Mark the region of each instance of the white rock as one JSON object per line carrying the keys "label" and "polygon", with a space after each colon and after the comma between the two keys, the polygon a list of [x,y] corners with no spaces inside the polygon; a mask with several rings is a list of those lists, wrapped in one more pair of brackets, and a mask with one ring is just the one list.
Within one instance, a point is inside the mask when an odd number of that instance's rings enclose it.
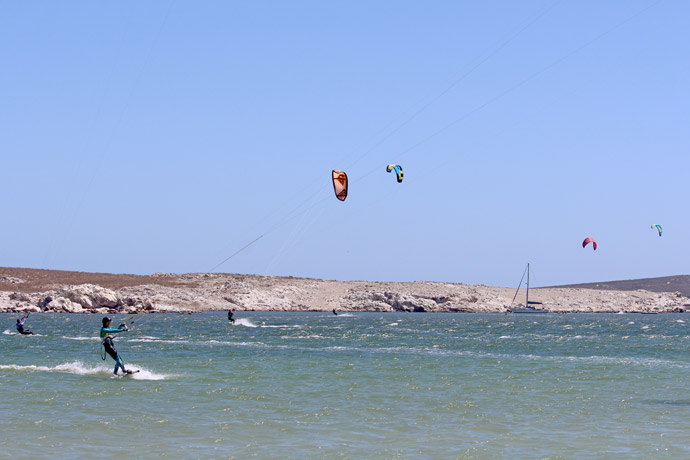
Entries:
{"label": "white rock", "polygon": [[63,297],[59,297],[54,299],[46,305],[46,310],[51,311],[73,313],[82,313],[85,311],[79,303],[72,302],[70,299]]}
{"label": "white rock", "polygon": [[111,308],[120,304],[120,300],[117,294],[112,290],[91,284],[81,284],[83,285],[69,286],[63,288],[61,295],[69,299],[73,302],[78,303],[84,308],[105,307]]}

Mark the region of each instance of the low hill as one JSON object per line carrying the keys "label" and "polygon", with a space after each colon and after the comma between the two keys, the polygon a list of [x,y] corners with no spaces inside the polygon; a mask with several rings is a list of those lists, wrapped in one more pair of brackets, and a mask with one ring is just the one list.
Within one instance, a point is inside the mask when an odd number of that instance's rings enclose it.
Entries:
{"label": "low hill", "polygon": [[[78,313],[195,312],[215,310],[312,311],[405,312],[441,312],[506,313],[525,302],[525,293],[516,296],[513,288],[434,282],[343,281],[221,273],[156,274],[143,275],[97,273],[0,267],[0,312],[61,312]],[[620,281],[534,289],[530,291],[530,300],[542,302],[544,307],[553,313],[682,312],[690,308],[690,276],[678,276],[645,280]]]}
{"label": "low hill", "polygon": [[169,287],[190,286],[196,284],[182,276],[160,274],[144,275],[97,273],[71,271],[8,267],[0,267],[0,291],[14,291],[26,293],[40,292],[53,288],[57,285],[69,285],[92,284],[109,289],[115,289],[152,284]]}
{"label": "low hill", "polygon": [[576,284],[555,286],[551,286],[551,288],[573,288],[584,289],[607,290],[627,291],[646,290],[652,292],[679,292],[686,297],[690,297],[690,275],[677,275],[664,277],[626,280]]}

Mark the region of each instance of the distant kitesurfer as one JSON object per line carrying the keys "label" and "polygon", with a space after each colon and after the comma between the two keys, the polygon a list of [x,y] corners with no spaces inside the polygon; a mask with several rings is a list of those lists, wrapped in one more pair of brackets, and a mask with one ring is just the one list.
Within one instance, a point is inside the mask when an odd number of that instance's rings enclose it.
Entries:
{"label": "distant kitesurfer", "polygon": [[24,328],[24,323],[28,317],[30,313],[25,313],[22,319],[17,318],[16,328],[19,333],[23,335],[34,335],[34,333],[33,332],[29,330]]}
{"label": "distant kitesurfer", "polygon": [[333,308],[332,313],[337,316],[338,315],[335,309],[334,310]]}
{"label": "distant kitesurfer", "polygon": [[234,311],[230,310],[228,312],[228,320],[232,323],[236,322],[235,321],[233,317],[233,312]]}
{"label": "distant kitesurfer", "polygon": [[[121,359],[113,344],[113,336],[109,334],[113,334],[129,330],[124,322],[117,328],[110,328],[111,318],[105,316],[102,321],[102,327],[100,331],[100,336],[102,340],[102,345],[109,356],[110,355],[115,361],[114,373],[116,376],[118,372],[118,368],[121,368],[124,374],[130,374],[134,372],[126,369],[125,368]],[[104,354],[101,358],[105,359]]]}

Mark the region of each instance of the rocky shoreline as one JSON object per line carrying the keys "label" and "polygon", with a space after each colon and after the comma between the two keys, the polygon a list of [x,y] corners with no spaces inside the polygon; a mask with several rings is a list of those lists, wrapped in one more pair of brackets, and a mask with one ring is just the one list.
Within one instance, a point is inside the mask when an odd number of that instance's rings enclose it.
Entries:
{"label": "rocky shoreline", "polygon": [[[387,282],[345,281],[216,273],[168,274],[159,273],[149,276],[106,274],[13,268],[0,268],[0,312],[124,313],[128,314],[170,312],[188,313],[219,310],[258,311],[320,311],[381,312],[447,312],[490,313],[507,312],[525,298],[522,292],[511,306],[516,289],[490,286],[432,282]],[[543,302],[544,308],[556,313],[603,313],[634,312],[644,313],[683,312],[690,307],[690,299],[677,292],[622,291],[569,288],[539,288],[530,290],[530,299]]]}

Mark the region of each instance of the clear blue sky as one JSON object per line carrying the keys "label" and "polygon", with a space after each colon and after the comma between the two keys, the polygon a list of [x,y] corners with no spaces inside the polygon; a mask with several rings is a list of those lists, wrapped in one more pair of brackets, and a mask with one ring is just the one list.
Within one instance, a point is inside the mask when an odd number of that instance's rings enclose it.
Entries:
{"label": "clear blue sky", "polygon": [[[3,221],[0,265],[118,273],[205,272],[259,236],[264,236],[215,271],[350,280],[429,280],[516,286],[526,263],[531,262],[536,286],[690,273],[690,2],[678,0],[532,1],[293,1],[0,2],[1,126]],[[335,199],[330,179],[331,169],[346,170],[351,190],[345,203]],[[403,165],[406,180],[400,185],[384,169],[389,162]],[[599,241],[598,251],[580,247],[586,235]],[[649,228],[652,223],[664,226],[662,238]]]}

